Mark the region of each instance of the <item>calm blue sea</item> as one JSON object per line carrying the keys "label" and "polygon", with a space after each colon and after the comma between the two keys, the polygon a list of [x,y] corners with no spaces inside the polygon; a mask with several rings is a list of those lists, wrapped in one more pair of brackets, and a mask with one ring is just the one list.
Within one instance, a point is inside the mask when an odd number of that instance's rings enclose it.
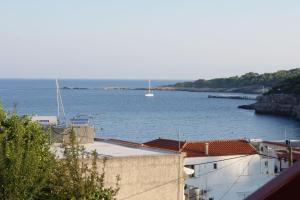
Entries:
{"label": "calm blue sea", "polygon": [[[257,115],[252,111],[238,109],[237,106],[243,104],[252,103],[252,100],[208,99],[207,96],[211,93],[199,93],[172,91],[155,91],[155,96],[147,99],[144,95],[145,91],[129,90],[105,90],[102,88],[111,86],[126,87],[147,87],[148,82],[145,80],[60,80],[60,86],[90,88],[87,90],[61,90],[65,110],[69,118],[80,113],[92,114],[97,130],[97,136],[105,138],[116,138],[141,142],[160,137],[177,139],[180,130],[180,138],[188,140],[213,139],[244,138],[284,139],[284,130],[287,129],[287,136],[291,139],[300,139],[300,123],[292,119],[288,118],[264,115]],[[3,105],[6,110],[11,111],[14,104],[17,104],[17,110],[19,114],[57,115],[55,80],[30,80],[2,79],[0,82],[0,97]],[[153,86],[171,84],[178,81],[157,81],[153,80]]]}

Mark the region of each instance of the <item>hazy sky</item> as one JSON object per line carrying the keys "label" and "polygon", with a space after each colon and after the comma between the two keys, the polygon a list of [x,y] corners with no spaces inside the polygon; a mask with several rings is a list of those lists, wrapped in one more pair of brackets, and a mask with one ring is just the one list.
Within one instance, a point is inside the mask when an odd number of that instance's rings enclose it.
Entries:
{"label": "hazy sky", "polygon": [[293,0],[190,0],[56,0],[0,0],[0,77],[5,78],[13,77],[22,78],[85,78],[162,79],[188,79],[221,77],[244,73],[249,71],[266,72],[300,67],[300,0]]}

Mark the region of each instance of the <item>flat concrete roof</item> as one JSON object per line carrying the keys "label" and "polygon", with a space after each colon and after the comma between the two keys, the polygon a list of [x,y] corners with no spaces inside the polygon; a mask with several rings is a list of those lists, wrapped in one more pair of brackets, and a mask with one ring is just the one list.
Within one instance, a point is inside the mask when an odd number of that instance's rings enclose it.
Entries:
{"label": "flat concrete roof", "polygon": [[[155,155],[160,155],[177,154],[177,153],[169,151],[154,148],[148,147],[139,146],[139,147],[123,145],[114,143],[110,141],[107,141],[103,140],[101,141],[96,141],[93,143],[83,144],[79,144],[83,146],[84,146],[87,153],[91,153],[92,151],[96,150],[99,156],[116,157],[134,156]],[[63,148],[61,148],[61,144],[59,143],[55,143],[51,145],[51,151],[56,153],[55,154],[60,158],[64,157],[63,156]]]}

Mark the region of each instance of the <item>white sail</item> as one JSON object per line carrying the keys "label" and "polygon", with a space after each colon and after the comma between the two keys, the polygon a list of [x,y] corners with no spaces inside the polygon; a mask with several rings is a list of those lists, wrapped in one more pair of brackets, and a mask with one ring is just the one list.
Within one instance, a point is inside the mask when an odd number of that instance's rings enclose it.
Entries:
{"label": "white sail", "polygon": [[151,91],[151,82],[149,79],[148,84],[148,92],[144,95],[147,97],[153,97],[154,95]]}

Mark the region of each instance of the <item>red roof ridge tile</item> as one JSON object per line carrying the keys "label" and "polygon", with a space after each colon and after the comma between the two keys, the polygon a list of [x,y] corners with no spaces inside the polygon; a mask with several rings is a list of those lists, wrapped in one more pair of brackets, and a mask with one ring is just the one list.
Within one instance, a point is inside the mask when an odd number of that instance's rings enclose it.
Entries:
{"label": "red roof ridge tile", "polygon": [[190,143],[204,143],[219,142],[226,142],[239,141],[243,141],[249,143],[247,140],[248,139],[219,139],[215,140],[188,140],[185,142]]}

